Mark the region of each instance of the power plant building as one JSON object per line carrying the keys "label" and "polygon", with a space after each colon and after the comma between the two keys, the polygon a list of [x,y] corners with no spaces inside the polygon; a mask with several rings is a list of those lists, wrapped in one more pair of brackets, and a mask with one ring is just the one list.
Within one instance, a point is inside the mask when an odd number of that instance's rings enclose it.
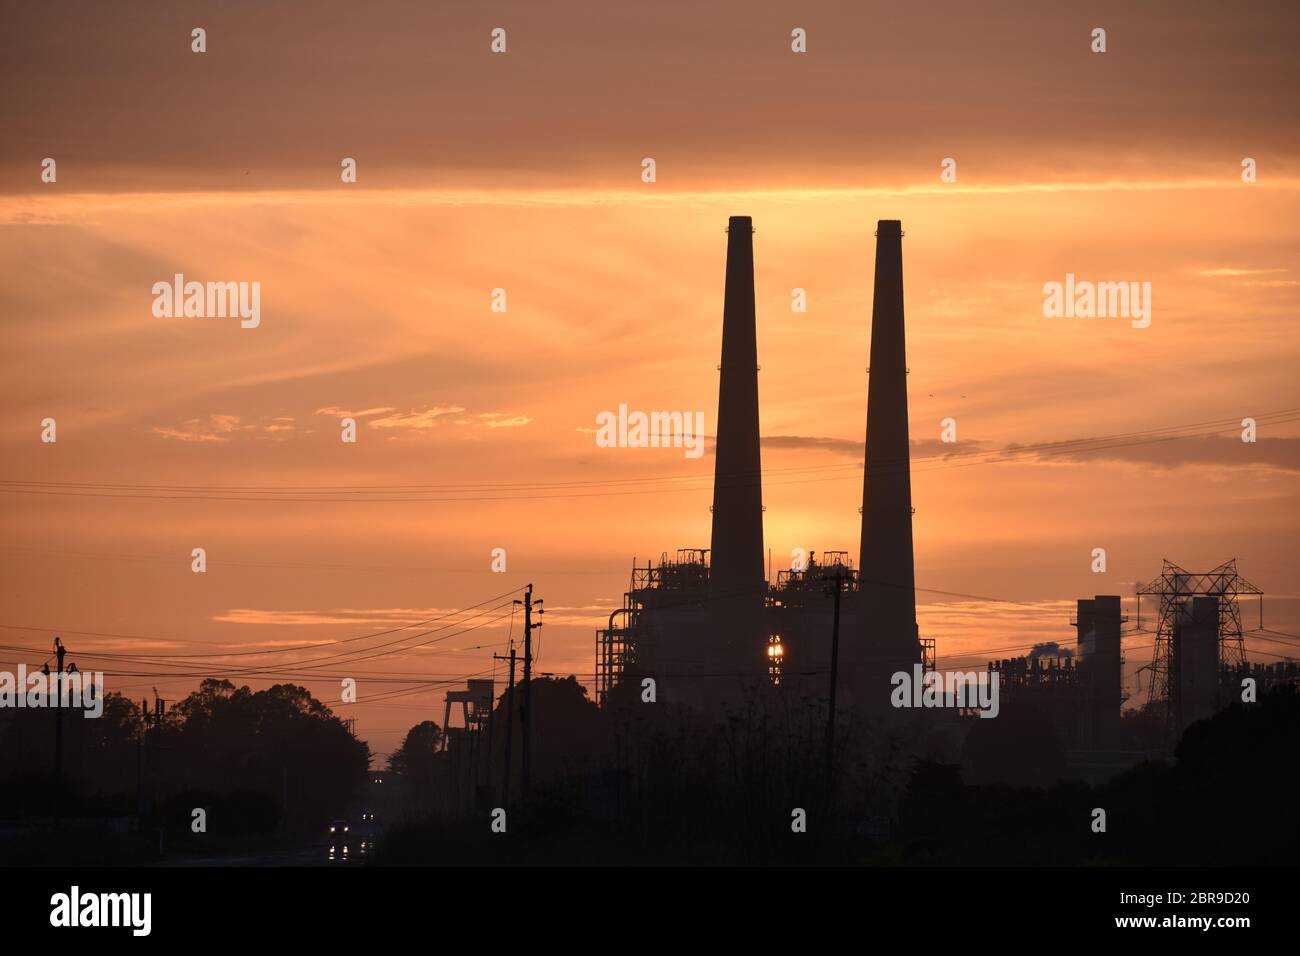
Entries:
{"label": "power plant building", "polygon": [[684,549],[634,570],[624,604],[597,635],[597,698],[602,701],[627,670],[655,678],[661,697],[719,714],[738,708],[762,688],[790,683],[790,675],[802,675],[805,686],[828,684],[833,583],[842,587],[839,696],[845,708],[876,712],[888,711],[891,675],[923,660],[915,613],[901,242],[903,235],[899,221],[883,219],[878,225],[859,569],[841,551],[770,581],[765,576],[752,219],[732,216],[728,226],[711,539],[709,549]]}

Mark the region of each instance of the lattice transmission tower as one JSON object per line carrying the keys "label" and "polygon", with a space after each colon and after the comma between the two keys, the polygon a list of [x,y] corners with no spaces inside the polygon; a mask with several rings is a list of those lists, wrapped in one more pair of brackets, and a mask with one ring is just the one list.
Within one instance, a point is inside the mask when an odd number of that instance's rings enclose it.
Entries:
{"label": "lattice transmission tower", "polygon": [[1246,667],[1246,661],[1239,595],[1259,596],[1262,627],[1262,590],[1240,576],[1234,558],[1210,571],[1202,573],[1190,572],[1165,559],[1160,577],[1137,589],[1138,603],[1137,625],[1141,628],[1142,596],[1153,595],[1159,597],[1159,619],[1156,631],[1151,673],[1150,701],[1172,702],[1176,695],[1172,682],[1174,675],[1174,631],[1181,614],[1196,596],[1215,596],[1218,600],[1218,648],[1220,672]]}

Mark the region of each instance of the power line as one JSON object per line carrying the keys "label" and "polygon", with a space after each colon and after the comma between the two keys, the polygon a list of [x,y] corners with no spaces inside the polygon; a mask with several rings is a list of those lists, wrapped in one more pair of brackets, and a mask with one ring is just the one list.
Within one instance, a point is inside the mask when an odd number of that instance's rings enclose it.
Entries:
{"label": "power line", "polygon": [[[422,621],[412,622],[395,627],[355,637],[311,642],[285,648],[223,653],[218,654],[148,655],[155,658],[174,657],[190,660],[210,657],[221,658],[243,656],[282,654],[301,649],[313,649],[357,642],[383,636],[413,627],[418,627],[481,607],[485,604],[500,601],[517,592],[519,588],[512,588],[506,592],[464,608],[452,610]],[[5,624],[0,625],[4,629],[44,631],[119,639],[134,639],[180,643],[206,644],[210,646],[232,646],[227,642],[204,642],[193,640],[179,640],[152,635],[145,635],[83,631],[67,628],[58,628]]]}
{"label": "power line", "polygon": [[[404,647],[370,653],[377,648],[388,647],[465,623],[461,621],[431,629],[371,648],[365,648],[360,656],[351,656],[362,652],[354,651],[297,661],[290,661],[278,666],[250,667],[183,672],[162,670],[161,676],[178,677],[184,676],[197,677],[264,677],[268,675],[291,675],[302,680],[302,672],[314,672],[307,677],[329,678],[335,676],[354,676],[349,674],[339,675],[320,672],[320,662],[347,664],[373,659],[432,645],[504,619],[508,614],[502,614],[435,639]],[[131,659],[125,656],[113,658],[122,662],[165,667],[186,667],[202,662],[191,661],[173,663],[156,661],[146,658]],[[500,609],[502,604],[470,616],[467,620]],[[88,653],[82,656],[92,659],[101,659],[99,655]],[[147,674],[123,673],[117,676],[147,676]]]}

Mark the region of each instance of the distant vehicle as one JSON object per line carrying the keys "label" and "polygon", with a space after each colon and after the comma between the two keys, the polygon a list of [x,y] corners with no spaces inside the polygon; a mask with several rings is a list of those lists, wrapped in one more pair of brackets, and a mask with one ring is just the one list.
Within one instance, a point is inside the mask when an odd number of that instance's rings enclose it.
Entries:
{"label": "distant vehicle", "polygon": [[345,862],[351,857],[351,844],[352,838],[348,821],[341,819],[331,821],[329,828],[329,842],[328,859],[332,862]]}
{"label": "distant vehicle", "polygon": [[363,811],[361,815],[361,823],[375,823],[375,815],[373,812]]}

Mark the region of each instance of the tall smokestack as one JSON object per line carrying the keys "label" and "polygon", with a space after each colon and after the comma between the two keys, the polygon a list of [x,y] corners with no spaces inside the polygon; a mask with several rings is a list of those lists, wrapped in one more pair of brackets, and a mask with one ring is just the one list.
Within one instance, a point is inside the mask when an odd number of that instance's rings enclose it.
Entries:
{"label": "tall smokestack", "polygon": [[1116,595],[1098,595],[1093,599],[1079,599],[1077,603],[1078,651],[1077,664],[1083,691],[1082,717],[1085,749],[1102,750],[1119,749],[1121,710],[1122,706],[1121,599]]}
{"label": "tall smokestack", "polygon": [[764,566],[752,219],[746,215],[729,218],[713,503],[710,582],[710,621],[715,653],[708,655],[725,675],[760,673],[765,665],[765,640],[761,632],[764,582]]}
{"label": "tall smokestack", "polygon": [[878,221],[871,335],[865,470],[864,474],[860,563],[861,591],[859,616],[862,644],[853,655],[858,665],[858,692],[867,695],[861,705],[872,709],[889,700],[889,676],[897,670],[908,671],[920,658],[916,613],[911,510],[907,380],[900,220]]}
{"label": "tall smokestack", "polygon": [[1218,707],[1219,651],[1219,608],[1217,595],[1197,595],[1179,608],[1172,635],[1174,709],[1179,730],[1198,720],[1212,716]]}

